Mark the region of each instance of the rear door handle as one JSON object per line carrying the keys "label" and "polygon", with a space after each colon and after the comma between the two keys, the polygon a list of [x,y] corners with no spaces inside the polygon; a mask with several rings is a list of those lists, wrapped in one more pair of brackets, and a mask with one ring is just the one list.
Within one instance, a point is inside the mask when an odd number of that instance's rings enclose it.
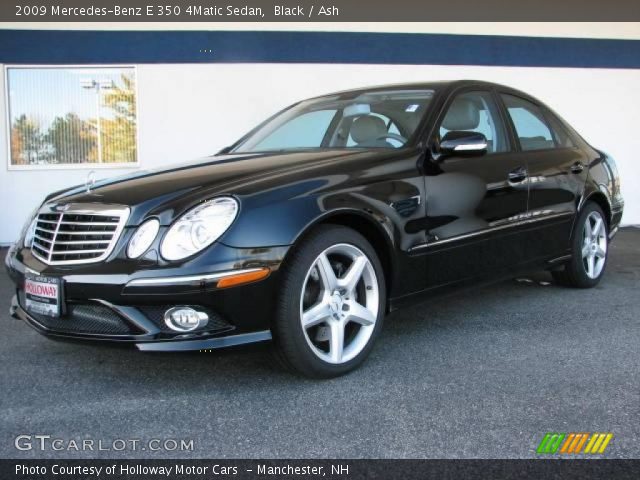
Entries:
{"label": "rear door handle", "polygon": [[510,183],[519,183],[527,179],[528,175],[527,169],[524,167],[519,167],[515,169],[508,173],[508,179]]}
{"label": "rear door handle", "polygon": [[573,173],[577,174],[581,173],[584,169],[584,165],[582,163],[578,162],[576,162],[570,167],[570,171]]}

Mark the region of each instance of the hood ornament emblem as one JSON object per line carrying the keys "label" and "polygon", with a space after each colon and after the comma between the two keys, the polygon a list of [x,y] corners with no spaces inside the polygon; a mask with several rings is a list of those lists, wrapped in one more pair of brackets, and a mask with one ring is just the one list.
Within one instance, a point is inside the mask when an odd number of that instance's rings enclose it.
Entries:
{"label": "hood ornament emblem", "polygon": [[64,212],[67,211],[70,207],[70,205],[66,204],[60,204],[51,206],[52,211],[60,212]]}
{"label": "hood ornament emblem", "polygon": [[86,183],[85,182],[86,193],[90,193],[92,188],[94,187],[96,181],[95,178],[95,171],[90,171],[87,176]]}

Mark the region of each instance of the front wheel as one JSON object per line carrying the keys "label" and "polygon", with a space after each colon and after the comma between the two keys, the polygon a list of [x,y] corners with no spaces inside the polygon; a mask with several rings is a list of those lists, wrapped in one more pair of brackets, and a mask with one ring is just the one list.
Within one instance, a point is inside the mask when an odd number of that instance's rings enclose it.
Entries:
{"label": "front wheel", "polygon": [[363,236],[348,228],[337,226],[322,226],[316,230],[292,253],[283,272],[283,286],[273,332],[277,353],[285,365],[298,372],[310,377],[325,378],[341,375],[357,367],[369,353],[382,325],[386,302],[386,294],[383,270],[375,251]]}
{"label": "front wheel", "polygon": [[583,288],[589,288],[598,284],[604,272],[606,264],[608,251],[608,234],[607,223],[602,209],[595,203],[589,202],[583,208],[577,220],[572,237],[572,260],[564,266],[563,270],[551,272],[558,283],[568,286]]}

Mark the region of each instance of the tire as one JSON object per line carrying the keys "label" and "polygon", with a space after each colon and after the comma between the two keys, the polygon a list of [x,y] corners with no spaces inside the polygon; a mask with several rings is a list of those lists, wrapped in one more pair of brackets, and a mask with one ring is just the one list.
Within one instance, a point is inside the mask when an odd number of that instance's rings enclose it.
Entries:
{"label": "tire", "polygon": [[291,253],[282,271],[283,278],[276,316],[272,330],[275,352],[280,364],[297,373],[311,378],[330,378],[345,374],[359,366],[369,354],[382,327],[386,306],[386,289],[383,269],[374,248],[362,235],[346,227],[330,225],[322,225],[315,229]]}
{"label": "tire", "polygon": [[554,278],[561,285],[578,288],[592,288],[598,284],[604,273],[608,255],[608,227],[606,218],[601,208],[595,202],[587,202],[581,211],[574,226],[571,241],[571,249],[572,259],[560,270],[551,272]]}

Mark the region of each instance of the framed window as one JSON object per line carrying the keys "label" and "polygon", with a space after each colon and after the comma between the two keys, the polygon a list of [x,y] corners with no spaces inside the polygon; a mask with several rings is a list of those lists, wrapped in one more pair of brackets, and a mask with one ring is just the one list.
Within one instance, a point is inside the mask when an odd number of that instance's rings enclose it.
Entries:
{"label": "framed window", "polygon": [[487,154],[505,152],[509,150],[509,146],[504,126],[499,114],[497,106],[491,93],[483,91],[473,91],[460,94],[451,102],[438,130],[440,141],[449,131],[464,131],[482,133],[487,141]]}
{"label": "framed window", "polygon": [[502,98],[510,116],[523,151],[547,149],[551,149],[556,147],[553,134],[540,108],[534,104],[521,98],[506,94],[501,94]]}
{"label": "framed window", "polygon": [[39,66],[35,67],[7,66],[5,71],[6,98],[9,139],[9,169],[93,168],[108,167],[138,166],[136,70],[131,66],[87,67],[63,66],[59,67]]}

